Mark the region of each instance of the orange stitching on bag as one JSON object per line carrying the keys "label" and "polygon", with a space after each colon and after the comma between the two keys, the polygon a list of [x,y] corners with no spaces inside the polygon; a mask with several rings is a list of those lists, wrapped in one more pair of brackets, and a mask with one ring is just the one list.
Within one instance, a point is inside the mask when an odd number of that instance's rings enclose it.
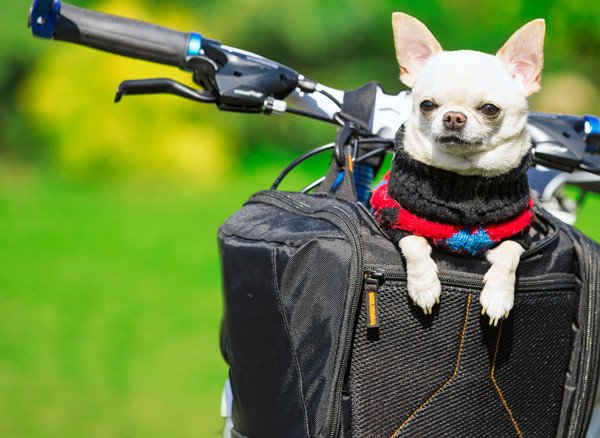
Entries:
{"label": "orange stitching on bag", "polygon": [[510,408],[499,387],[495,378],[495,370],[497,354],[498,353],[502,330],[502,320],[500,323],[494,356],[491,370],[490,377],[496,390],[499,395],[502,402],[519,437],[523,438],[523,435],[516,421]]}
{"label": "orange stitching on bag", "polygon": [[472,294],[469,293],[465,312],[465,316],[462,330],[460,339],[460,343],[456,361],[454,369],[452,374],[435,392],[412,413],[400,426],[393,434],[390,438],[395,438],[406,424],[423,408],[440,392],[457,376],[458,372],[461,355],[463,348],[469,314],[469,310],[471,301]]}

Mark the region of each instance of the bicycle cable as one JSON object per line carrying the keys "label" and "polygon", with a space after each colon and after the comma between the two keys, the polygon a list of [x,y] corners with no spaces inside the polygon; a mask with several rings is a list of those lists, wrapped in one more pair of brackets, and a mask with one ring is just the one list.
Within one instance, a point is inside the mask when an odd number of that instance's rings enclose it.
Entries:
{"label": "bicycle cable", "polygon": [[316,91],[328,98],[335,104],[336,104],[341,111],[342,108],[342,103],[330,93],[322,88],[323,87],[320,87],[316,89]]}
{"label": "bicycle cable", "polygon": [[[388,152],[391,148],[389,145],[388,146],[384,146],[373,150],[365,154],[354,160],[355,164],[358,164],[374,156],[384,153]],[[323,176],[313,182],[304,188],[299,192],[304,194],[317,187],[325,181],[325,176]]]}
{"label": "bicycle cable", "polygon": [[327,150],[333,149],[336,143],[330,143],[318,147],[307,152],[298,157],[285,167],[275,180],[271,186],[271,190],[276,190],[285,176],[301,163],[307,159],[311,157]]}

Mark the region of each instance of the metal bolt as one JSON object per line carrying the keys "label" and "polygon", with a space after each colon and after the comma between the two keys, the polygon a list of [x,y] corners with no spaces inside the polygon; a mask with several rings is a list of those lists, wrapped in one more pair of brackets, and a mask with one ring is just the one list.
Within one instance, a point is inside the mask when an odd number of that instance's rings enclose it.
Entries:
{"label": "metal bolt", "polygon": [[37,24],[41,26],[44,26],[46,24],[46,20],[43,16],[39,16],[36,21]]}

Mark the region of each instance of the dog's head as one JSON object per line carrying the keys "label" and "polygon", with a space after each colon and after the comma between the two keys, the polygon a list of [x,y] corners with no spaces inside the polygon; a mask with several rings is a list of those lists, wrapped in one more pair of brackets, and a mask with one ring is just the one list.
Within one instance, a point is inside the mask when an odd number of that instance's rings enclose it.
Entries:
{"label": "dog's head", "polygon": [[492,176],[503,174],[518,165],[531,146],[526,132],[527,110],[527,96],[539,90],[543,60],[544,20],[533,20],[515,32],[495,56],[471,50],[444,51],[425,25],[411,16],[394,12],[392,20],[397,58],[400,66],[400,78],[412,91],[414,106],[413,115],[406,125],[405,149],[414,158],[427,164],[462,174]]}

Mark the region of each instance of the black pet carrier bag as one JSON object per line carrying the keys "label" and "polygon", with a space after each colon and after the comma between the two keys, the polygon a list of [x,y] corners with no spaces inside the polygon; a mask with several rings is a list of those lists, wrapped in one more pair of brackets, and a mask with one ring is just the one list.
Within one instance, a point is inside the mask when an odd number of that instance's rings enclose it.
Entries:
{"label": "black pet carrier bag", "polygon": [[[598,371],[600,314],[597,302],[599,248],[582,234],[540,210],[531,232],[532,243],[519,265],[514,307],[507,319],[494,328],[482,314],[479,299],[483,276],[490,264],[484,259],[434,250],[433,257],[440,270],[442,286],[441,302],[429,316],[413,305],[407,294],[405,264],[399,249],[386,234],[367,207],[357,201],[353,180],[347,176],[339,183],[340,170],[334,159],[327,177],[316,195],[272,191],[258,192],[219,228],[219,240],[223,275],[224,315],[221,340],[233,394],[233,438],[333,437],[337,438],[428,437],[470,438],[489,437],[584,437],[592,412]],[[343,111],[367,124],[374,104],[376,84],[369,84],[344,95]]]}
{"label": "black pet carrier bag", "polygon": [[430,316],[412,304],[406,289],[405,263],[397,246],[388,238],[368,209],[354,200],[348,182],[344,182],[336,194],[310,195],[271,191],[258,192],[219,229],[224,289],[223,353],[231,368],[229,373],[233,396],[233,437],[295,437],[584,437],[592,411],[598,370],[598,247],[581,233],[544,212],[537,210],[536,236],[519,265],[514,307],[509,317],[494,328],[481,313],[479,297],[488,263],[483,259],[434,250],[433,257],[439,267],[443,287],[440,304]]}

